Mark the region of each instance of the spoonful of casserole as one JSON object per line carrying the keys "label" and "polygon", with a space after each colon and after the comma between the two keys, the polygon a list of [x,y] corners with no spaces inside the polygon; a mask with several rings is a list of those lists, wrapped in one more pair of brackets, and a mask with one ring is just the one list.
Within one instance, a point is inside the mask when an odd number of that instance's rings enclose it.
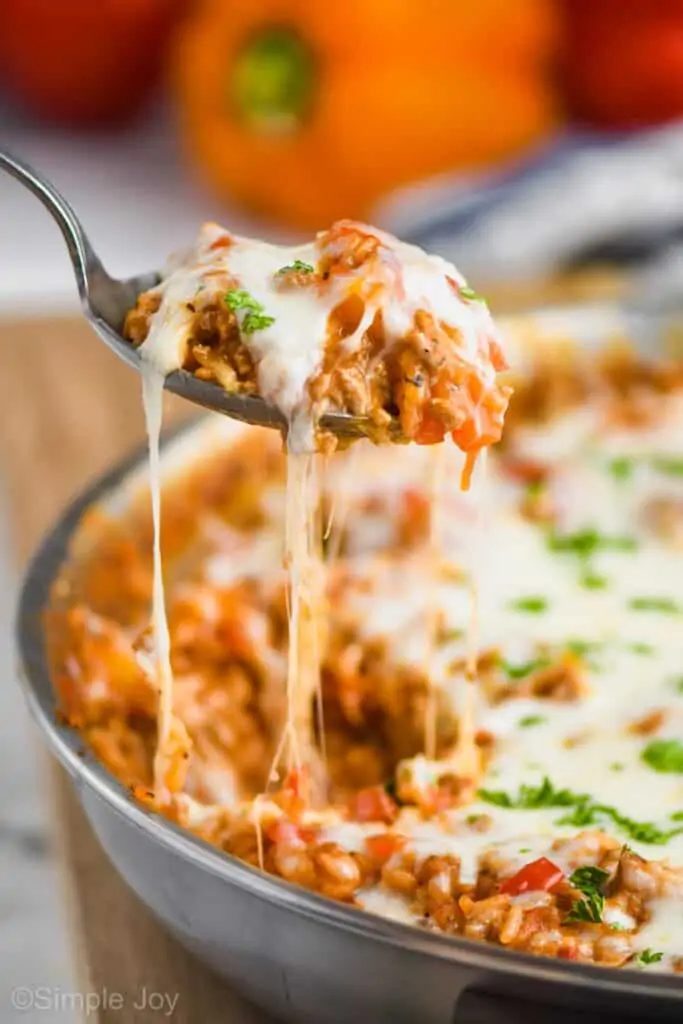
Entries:
{"label": "spoonful of casserole", "polygon": [[500,439],[510,391],[497,376],[506,366],[501,344],[486,305],[452,264],[367,225],[341,220],[305,245],[286,247],[240,237],[210,222],[201,228],[197,241],[188,251],[172,258],[165,269],[120,281],[108,276],[71,207],[51,184],[14,156],[0,152],[0,166],[32,191],[43,203],[60,226],[70,254],[84,311],[97,333],[119,357],[140,371],[148,366],[164,376],[166,388],[204,407],[250,423],[283,429],[290,451],[331,449],[338,440],[368,435],[372,440],[436,444],[449,435],[473,463],[479,450]]}

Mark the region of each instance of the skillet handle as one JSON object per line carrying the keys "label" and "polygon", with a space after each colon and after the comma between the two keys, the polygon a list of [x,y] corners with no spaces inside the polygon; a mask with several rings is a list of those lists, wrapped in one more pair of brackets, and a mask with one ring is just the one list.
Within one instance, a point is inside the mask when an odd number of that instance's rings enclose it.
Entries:
{"label": "skillet handle", "polygon": [[457,1002],[451,1024],[652,1024],[652,1015],[635,1015],[622,1011],[610,1011],[598,1006],[592,1011],[565,1005],[536,1002],[515,996],[494,995],[475,988],[468,988],[462,992]]}

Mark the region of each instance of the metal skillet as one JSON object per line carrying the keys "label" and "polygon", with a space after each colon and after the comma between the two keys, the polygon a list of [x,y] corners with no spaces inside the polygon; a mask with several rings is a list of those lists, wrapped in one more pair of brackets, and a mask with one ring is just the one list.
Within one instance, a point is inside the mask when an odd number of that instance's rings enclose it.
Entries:
{"label": "metal skillet", "polygon": [[[637,971],[608,969],[537,957],[422,930],[338,904],[260,872],[220,852],[143,808],[83,747],[79,735],[59,722],[49,674],[41,622],[53,581],[77,532],[82,513],[95,501],[119,517],[133,493],[145,484],[145,452],[141,452],[119,465],[76,500],[45,541],[29,569],[20,598],[18,634],[24,693],[50,748],[67,769],[93,827],[114,865],[142,900],[192,952],[230,980],[236,989],[279,1019],[298,1024],[346,1024],[355,1020],[375,1024],[437,1024],[548,1020],[567,1024],[582,1015],[591,1020],[667,1019],[680,1020],[683,1013],[683,984],[678,977]],[[587,308],[543,313],[535,321],[578,338],[581,345],[598,346],[624,321],[623,311],[615,307],[598,315]],[[166,471],[174,473],[191,460],[199,425],[166,441],[163,461]],[[212,426],[235,437],[244,428],[219,417]],[[659,324],[642,322],[644,344],[649,346]]]}
{"label": "metal skillet", "polygon": [[[237,989],[282,1020],[304,1024],[343,1024],[356,1020],[377,1024],[419,1024],[539,1019],[541,1004],[548,1006],[546,1018],[560,1023],[591,1012],[595,1020],[628,1020],[631,1013],[679,1020],[683,1011],[683,984],[674,977],[603,969],[534,957],[413,928],[337,904],[260,872],[210,847],[134,802],[128,793],[83,747],[79,736],[58,721],[46,656],[42,619],[53,581],[77,533],[82,513],[95,501],[120,516],[134,482],[144,477],[144,452],[113,469],[72,504],[37,553],[24,582],[17,618],[22,684],[30,707],[52,750],[68,771],[87,814],[112,862],[138,895],[188,948],[231,981]],[[140,368],[135,351],[120,335],[123,316],[141,291],[156,283],[157,274],[147,274],[121,282],[109,278],[70,207],[41,178],[16,159],[0,153],[0,165],[30,188],[54,215],[67,242],[86,315],[104,341],[130,365]],[[607,306],[545,311],[537,319],[552,330],[564,322],[566,333],[591,346],[626,317],[627,330],[648,348],[670,320],[668,311],[647,311],[636,303],[626,311]],[[232,396],[185,373],[169,376],[166,387],[200,404],[244,421],[282,427],[278,414],[259,399]],[[191,450],[186,433],[166,442],[164,463],[182,463]],[[324,424],[343,433],[349,424]]]}

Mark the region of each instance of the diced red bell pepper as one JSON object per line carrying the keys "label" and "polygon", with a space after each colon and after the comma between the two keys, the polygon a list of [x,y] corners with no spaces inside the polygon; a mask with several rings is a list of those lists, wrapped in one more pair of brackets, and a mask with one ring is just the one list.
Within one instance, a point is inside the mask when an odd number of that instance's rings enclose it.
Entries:
{"label": "diced red bell pepper", "polygon": [[282,817],[266,828],[265,832],[267,836],[274,844],[294,847],[298,846],[302,846],[309,842],[314,838],[315,832],[313,829],[303,827],[290,820]]}
{"label": "diced red bell pepper", "polygon": [[282,790],[292,792],[297,798],[306,799],[309,782],[309,774],[306,766],[299,769],[291,769],[284,778],[282,786]]}
{"label": "diced red bell pepper", "polygon": [[416,444],[421,445],[429,445],[439,443],[443,441],[445,433],[445,428],[443,422],[438,419],[427,414],[422,419],[419,427],[413,439]]}
{"label": "diced red bell pepper", "polygon": [[390,824],[395,820],[398,812],[398,806],[382,786],[378,785],[360,790],[354,795],[351,805],[350,812],[353,819],[360,822],[369,822],[380,821]]}
{"label": "diced red bell pepper", "polygon": [[546,858],[542,857],[525,866],[513,876],[503,882],[500,888],[501,893],[513,896],[528,892],[550,891],[564,879],[564,873],[558,866]]}
{"label": "diced red bell pepper", "polygon": [[386,862],[405,845],[405,837],[389,833],[382,833],[367,837],[365,844],[368,855],[381,866]]}

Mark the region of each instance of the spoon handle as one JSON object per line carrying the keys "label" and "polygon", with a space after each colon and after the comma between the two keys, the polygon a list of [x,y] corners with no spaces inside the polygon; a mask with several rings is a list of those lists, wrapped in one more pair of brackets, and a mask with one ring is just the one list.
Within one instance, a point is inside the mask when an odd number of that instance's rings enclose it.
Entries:
{"label": "spoon handle", "polygon": [[79,294],[84,304],[88,301],[91,282],[98,277],[107,276],[70,204],[66,201],[54,186],[22,160],[5,151],[0,151],[0,170],[4,170],[35,195],[45,207],[57,223],[63,235],[75,273]]}

